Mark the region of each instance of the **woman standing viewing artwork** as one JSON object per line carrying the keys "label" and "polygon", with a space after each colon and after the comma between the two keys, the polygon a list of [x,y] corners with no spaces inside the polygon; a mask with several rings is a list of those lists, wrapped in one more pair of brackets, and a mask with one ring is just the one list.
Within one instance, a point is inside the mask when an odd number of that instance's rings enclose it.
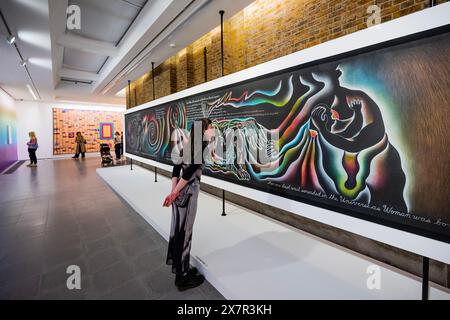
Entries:
{"label": "woman standing viewing artwork", "polygon": [[119,133],[120,132],[115,132],[114,141],[114,146],[115,150],[116,160],[119,160],[121,156],[121,137]]}
{"label": "woman standing viewing artwork", "polygon": [[29,142],[27,142],[28,147],[28,151],[30,160],[30,164],[26,166],[31,167],[37,167],[37,160],[36,151],[38,148],[38,144],[36,135],[34,131],[30,131],[29,134],[29,138],[30,138]]}
{"label": "woman standing viewing artwork", "polygon": [[123,154],[123,132],[121,132],[120,137],[120,158]]}
{"label": "woman standing viewing artwork", "polygon": [[79,158],[81,152],[82,158],[85,158],[86,147],[86,143],[87,143],[81,132],[77,132],[76,134],[75,143],[75,155],[71,158]]}
{"label": "woman standing viewing artwork", "polygon": [[[202,157],[204,150],[213,136],[212,122],[208,119],[201,119],[201,125],[193,125],[190,133],[188,142],[183,146],[182,155],[183,160],[174,166],[172,174],[172,192],[165,198],[163,206],[167,207],[172,205],[172,215],[169,245],[166,264],[172,265],[172,272],[176,274],[175,285],[181,291],[200,286],[204,281],[204,276],[198,273],[197,268],[190,268],[190,254],[193,226],[197,209],[197,202],[200,189],[200,181],[204,161]],[[200,142],[194,140],[194,132],[201,129],[201,135],[195,134],[196,139],[201,139]],[[202,146],[196,148],[194,144]]]}

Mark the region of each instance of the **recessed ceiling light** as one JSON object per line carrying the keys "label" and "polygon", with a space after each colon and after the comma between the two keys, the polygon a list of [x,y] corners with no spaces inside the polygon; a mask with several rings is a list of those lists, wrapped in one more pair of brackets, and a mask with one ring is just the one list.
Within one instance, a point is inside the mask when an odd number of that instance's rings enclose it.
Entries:
{"label": "recessed ceiling light", "polygon": [[16,37],[12,35],[9,35],[7,38],[7,42],[11,45],[13,45],[15,43],[16,39]]}
{"label": "recessed ceiling light", "polygon": [[175,48],[176,46],[176,44],[175,43],[171,43],[170,46],[170,47]]}

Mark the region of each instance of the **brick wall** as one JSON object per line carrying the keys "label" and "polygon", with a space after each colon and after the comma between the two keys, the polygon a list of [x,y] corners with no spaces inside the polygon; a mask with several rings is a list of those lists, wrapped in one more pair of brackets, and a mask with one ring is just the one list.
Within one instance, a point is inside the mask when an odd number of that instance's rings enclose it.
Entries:
{"label": "brick wall", "polygon": [[[233,16],[227,19],[224,24],[224,74],[229,74],[342,36],[366,28],[369,15],[366,9],[371,5],[376,4],[381,8],[381,23],[427,8],[430,0],[281,0],[257,0]],[[155,76],[156,98],[164,96],[216,78],[221,77],[220,30],[219,26],[155,68]],[[128,108],[151,101],[153,97],[151,75],[151,65],[148,73],[132,83],[130,101],[127,105]],[[437,0],[438,4],[447,0]],[[205,64],[207,70],[205,78]]]}

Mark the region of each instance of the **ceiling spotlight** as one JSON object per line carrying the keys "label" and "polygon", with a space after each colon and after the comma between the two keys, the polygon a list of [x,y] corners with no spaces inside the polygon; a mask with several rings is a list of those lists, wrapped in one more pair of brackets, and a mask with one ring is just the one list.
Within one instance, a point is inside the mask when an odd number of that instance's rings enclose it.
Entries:
{"label": "ceiling spotlight", "polygon": [[176,44],[172,43],[169,45],[171,48],[175,48],[176,46]]}
{"label": "ceiling spotlight", "polygon": [[27,65],[27,61],[25,60],[21,60],[20,63],[21,66],[24,67]]}
{"label": "ceiling spotlight", "polygon": [[28,90],[32,96],[34,100],[38,100],[36,95],[34,91],[30,85],[28,83],[26,86]]}
{"label": "ceiling spotlight", "polygon": [[16,37],[12,35],[8,35],[10,36],[7,36],[7,42],[11,45],[13,45],[15,43],[16,39]]}

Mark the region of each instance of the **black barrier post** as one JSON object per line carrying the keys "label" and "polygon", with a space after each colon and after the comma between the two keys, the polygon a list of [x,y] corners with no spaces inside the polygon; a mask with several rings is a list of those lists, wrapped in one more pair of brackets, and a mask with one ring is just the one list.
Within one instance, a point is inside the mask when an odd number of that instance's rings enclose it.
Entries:
{"label": "black barrier post", "polygon": [[428,300],[429,298],[429,258],[427,257],[423,257],[423,264],[422,283],[422,300]]}
{"label": "black barrier post", "polygon": [[[155,82],[154,65],[156,63],[152,62],[151,61],[152,69],[152,87],[153,95],[153,99],[154,101],[156,96],[155,91]],[[157,168],[158,167],[154,166],[154,182],[157,182]]]}
{"label": "black barrier post", "polygon": [[152,69],[152,86],[153,96],[153,100],[155,100],[155,81],[154,68],[154,64],[156,63],[152,62],[151,61]]}
{"label": "black barrier post", "polygon": [[[224,36],[223,38],[224,31],[223,20],[225,11],[224,10],[220,10],[219,12],[221,20],[221,45],[221,76],[224,76]],[[221,216],[226,216],[225,207],[225,190],[222,190],[222,212]]]}
{"label": "black barrier post", "polygon": [[223,20],[225,11],[221,10],[219,12],[221,19],[221,76],[224,76],[224,39],[223,35],[224,31]]}
{"label": "black barrier post", "polygon": [[[131,108],[131,90],[130,86],[131,82],[132,81],[128,80],[128,108]],[[130,170],[133,170],[133,165],[132,161],[134,160],[130,159],[130,165],[131,163]]]}
{"label": "black barrier post", "polygon": [[204,60],[204,82],[207,82],[207,73],[208,69],[207,64],[207,50],[205,46],[203,50]]}
{"label": "black barrier post", "polygon": [[222,212],[221,216],[226,216],[225,207],[225,190],[222,190]]}
{"label": "black barrier post", "polygon": [[128,108],[131,108],[131,82],[132,81],[128,80]]}

